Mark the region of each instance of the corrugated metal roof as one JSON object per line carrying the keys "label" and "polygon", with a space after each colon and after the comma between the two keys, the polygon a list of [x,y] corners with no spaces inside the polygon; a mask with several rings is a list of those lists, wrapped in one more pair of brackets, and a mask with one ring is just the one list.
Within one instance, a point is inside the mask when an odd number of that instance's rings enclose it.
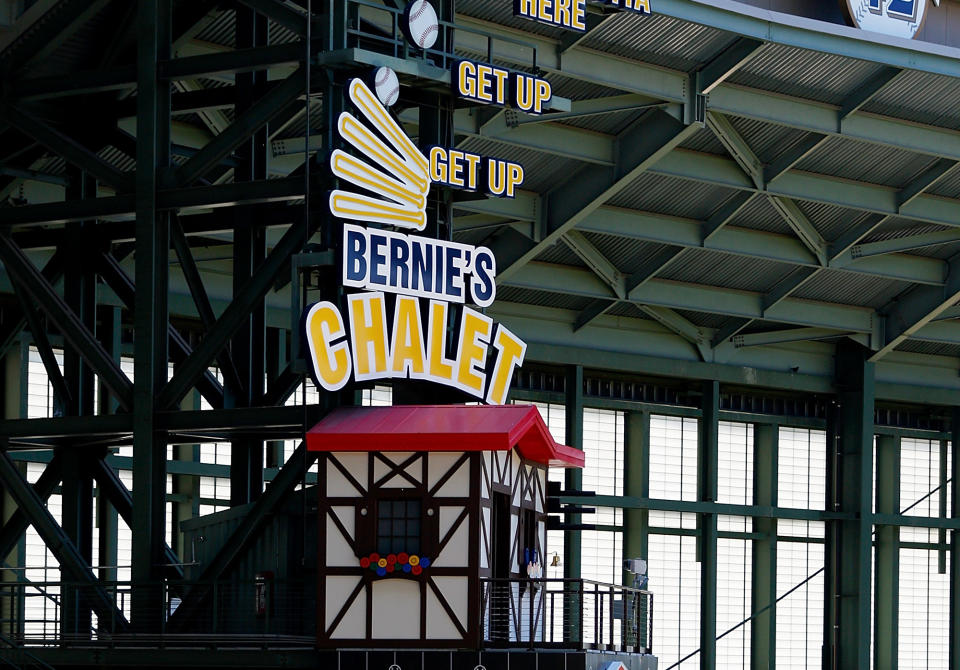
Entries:
{"label": "corrugated metal roof", "polygon": [[561,264],[569,266],[586,267],[586,265],[566,243],[560,241],[545,249],[535,260],[547,263]]}
{"label": "corrugated metal roof", "polygon": [[960,80],[953,78],[934,74],[912,71],[907,71],[876,95],[863,107],[862,111],[900,118],[910,121],[956,129],[960,128]]}
{"label": "corrugated metal roof", "polygon": [[649,316],[633,303],[627,302],[618,302],[605,313],[612,316],[620,317],[635,318],[639,319],[650,320]]}
{"label": "corrugated metal roof", "polygon": [[651,272],[669,249],[677,253],[681,252],[681,248],[668,245],[588,232],[583,235],[620,271],[627,274]]}
{"label": "corrugated metal roof", "polygon": [[689,138],[680,145],[680,147],[686,149],[694,151],[719,155],[727,155],[727,151],[723,145],[717,138],[715,133],[707,127],[698,130]]}
{"label": "corrugated metal roof", "polygon": [[726,315],[714,314],[684,310],[674,310],[680,315],[698,327],[704,328],[719,329],[730,319]]}
{"label": "corrugated metal roof", "polygon": [[911,340],[907,340],[899,345],[895,350],[906,352],[921,354],[956,357],[960,356],[960,345],[948,344]]}
{"label": "corrugated metal roof", "polygon": [[911,284],[902,281],[835,270],[820,270],[817,275],[793,293],[793,297],[826,302],[866,307],[879,308],[887,304],[894,298],[910,288]]}
{"label": "corrugated metal roof", "polygon": [[564,159],[553,154],[519,147],[494,140],[478,137],[470,137],[459,144],[458,148],[485,156],[490,156],[519,163],[524,169],[524,181],[521,187],[526,190],[547,191],[559,185],[575,171],[584,166],[582,162],[570,159]]}
{"label": "corrugated metal roof", "polygon": [[730,82],[792,96],[839,105],[851,91],[882,69],[883,65],[781,45],[771,45],[728,78]]}
{"label": "corrugated metal roof", "polygon": [[875,144],[860,142],[841,137],[831,137],[808,156],[795,165],[795,169],[899,188],[904,188],[939,159],[934,157]]}
{"label": "corrugated metal roof", "polygon": [[715,286],[731,289],[759,292],[766,292],[793,269],[792,265],[742,256],[738,256],[707,249],[689,248],[684,250],[683,256],[669,265],[659,276],[664,279]]}
{"label": "corrugated metal roof", "polygon": [[[786,224],[783,218],[772,206],[767,197],[761,195],[756,197],[730,220],[728,225],[789,235],[793,235],[792,229]],[[717,208],[722,207],[724,203],[720,203]]]}
{"label": "corrugated metal roof", "polygon": [[947,175],[939,182],[925,191],[930,194],[956,199],[960,198],[960,170],[956,170],[952,173]]}
{"label": "corrugated metal roof", "polygon": [[548,73],[543,77],[551,83],[552,94],[576,100],[593,99],[623,95],[623,91],[598,84],[585,80],[567,77],[557,73]]}
{"label": "corrugated metal roof", "polygon": [[756,120],[730,116],[729,118],[733,126],[741,135],[760,160],[765,163],[771,163],[785,151],[809,134],[805,131]]}
{"label": "corrugated metal roof", "polygon": [[643,210],[702,220],[706,219],[715,208],[717,202],[721,202],[733,194],[734,190],[721,186],[657,175],[652,173],[643,173],[635,181],[610,200],[609,205]]}
{"label": "corrugated metal roof", "polygon": [[534,290],[514,287],[502,287],[497,290],[497,302],[511,302],[579,311],[585,308],[591,303],[592,299],[572,294],[543,292]]}
{"label": "corrugated metal roof", "polygon": [[603,50],[604,52],[680,71],[689,72],[711,59],[736,40],[736,36],[712,27],[686,22],[659,14],[643,15],[624,12],[614,15],[589,33],[583,43],[585,47]]}
{"label": "corrugated metal roof", "polygon": [[832,241],[837,239],[864,219],[868,215],[861,211],[801,200],[795,200],[797,205],[801,211],[811,222],[825,240]]}
{"label": "corrugated metal roof", "polygon": [[909,219],[897,217],[893,217],[872,232],[861,241],[864,242],[873,242],[900,238],[930,232],[935,232],[949,229],[951,227],[934,224],[928,224],[922,223]]}

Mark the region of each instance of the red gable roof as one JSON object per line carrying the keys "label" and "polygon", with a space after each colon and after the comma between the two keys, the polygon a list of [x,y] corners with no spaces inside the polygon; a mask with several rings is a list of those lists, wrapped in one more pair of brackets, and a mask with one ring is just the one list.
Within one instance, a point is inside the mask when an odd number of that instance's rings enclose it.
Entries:
{"label": "red gable roof", "polygon": [[508,450],[515,446],[524,458],[544,464],[565,467],[584,467],[584,452],[554,442],[536,406],[529,405],[471,406],[455,405],[433,406],[347,407],[336,409],[306,433],[307,448],[312,451],[399,451],[403,452],[436,451],[446,452]]}

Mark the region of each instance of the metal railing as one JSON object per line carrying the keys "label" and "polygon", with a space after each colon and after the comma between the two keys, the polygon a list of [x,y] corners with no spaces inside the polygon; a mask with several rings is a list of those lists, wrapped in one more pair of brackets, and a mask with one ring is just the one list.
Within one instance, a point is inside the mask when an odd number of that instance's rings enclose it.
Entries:
{"label": "metal railing", "polygon": [[[135,595],[148,594],[147,606],[154,607],[161,626],[149,634],[124,632],[117,617],[99,617],[90,613],[91,585],[71,582],[0,582],[0,635],[11,648],[94,643],[99,646],[112,646],[116,644],[148,644],[175,640],[185,645],[194,642],[219,646],[312,646],[315,641],[314,617],[315,605],[314,587],[295,580],[271,580],[265,583],[252,580],[214,582],[204,589],[206,596],[187,625],[176,625],[173,618],[183,598],[196,585],[186,582],[167,582],[162,585],[100,581],[99,588],[116,607],[117,614],[129,620]],[[70,603],[86,603],[76,609],[87,613],[79,618],[64,615]]]}
{"label": "metal railing", "polygon": [[653,593],[628,587],[580,579],[518,579],[481,579],[481,640],[484,647],[494,647],[592,649],[652,653],[653,643]]}

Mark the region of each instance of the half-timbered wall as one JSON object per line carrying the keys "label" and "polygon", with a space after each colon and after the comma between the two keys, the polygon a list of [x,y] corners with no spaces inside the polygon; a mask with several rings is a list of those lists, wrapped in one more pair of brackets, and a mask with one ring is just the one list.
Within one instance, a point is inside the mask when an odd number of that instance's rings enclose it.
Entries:
{"label": "half-timbered wall", "polygon": [[[475,637],[479,618],[476,602],[478,585],[480,470],[480,454],[446,453],[324,453],[319,460],[319,500],[318,639],[321,644],[342,646],[351,643],[423,646],[463,646]],[[376,551],[377,506],[384,500],[421,500],[421,543],[419,555],[431,559],[420,575],[391,573],[383,577],[360,565],[360,560]]]}

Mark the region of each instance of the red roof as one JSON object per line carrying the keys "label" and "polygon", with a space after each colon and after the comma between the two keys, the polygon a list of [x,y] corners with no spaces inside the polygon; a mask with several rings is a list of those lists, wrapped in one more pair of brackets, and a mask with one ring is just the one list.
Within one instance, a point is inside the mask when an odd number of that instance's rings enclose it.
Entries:
{"label": "red roof", "polygon": [[509,450],[515,446],[524,458],[544,464],[563,467],[584,467],[584,455],[581,451],[555,442],[536,407],[531,405],[470,406],[456,405],[432,406],[344,407],[335,410],[306,433],[307,448],[312,451],[396,451],[400,452],[439,451],[448,452]]}

